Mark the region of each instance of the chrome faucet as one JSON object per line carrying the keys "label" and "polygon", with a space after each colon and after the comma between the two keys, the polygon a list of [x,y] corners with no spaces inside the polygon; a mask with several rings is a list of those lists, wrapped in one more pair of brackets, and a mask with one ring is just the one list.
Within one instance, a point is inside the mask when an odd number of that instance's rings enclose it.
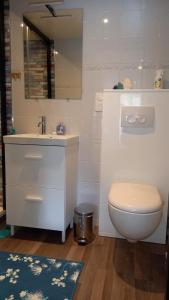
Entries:
{"label": "chrome faucet", "polygon": [[41,121],[37,123],[39,124],[36,126],[40,127],[41,125],[41,132],[42,136],[44,134],[46,134],[46,126],[47,128],[46,123],[46,117],[45,116],[41,116]]}

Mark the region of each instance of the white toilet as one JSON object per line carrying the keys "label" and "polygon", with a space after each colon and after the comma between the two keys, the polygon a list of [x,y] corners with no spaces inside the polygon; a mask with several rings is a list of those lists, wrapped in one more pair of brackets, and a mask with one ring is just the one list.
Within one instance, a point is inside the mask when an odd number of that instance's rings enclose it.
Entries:
{"label": "white toilet", "polygon": [[117,182],[112,184],[111,189],[109,195],[108,207],[110,218],[112,223],[120,234],[130,242],[134,242],[145,239],[153,233],[159,224],[162,216],[163,203],[159,193],[156,187],[152,185],[139,184],[133,183],[121,182]]}

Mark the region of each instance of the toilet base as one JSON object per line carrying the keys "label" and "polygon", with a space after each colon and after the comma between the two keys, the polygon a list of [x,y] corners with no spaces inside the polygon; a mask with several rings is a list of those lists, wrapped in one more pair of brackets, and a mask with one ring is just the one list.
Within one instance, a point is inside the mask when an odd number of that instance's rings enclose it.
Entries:
{"label": "toilet base", "polygon": [[162,209],[158,211],[150,213],[137,213],[129,212],[122,210],[119,209],[115,207],[109,203],[108,208],[110,219],[112,223],[121,236],[128,240],[128,241],[132,243],[136,243],[138,241],[143,240],[150,236],[155,230],[159,224],[162,216]]}

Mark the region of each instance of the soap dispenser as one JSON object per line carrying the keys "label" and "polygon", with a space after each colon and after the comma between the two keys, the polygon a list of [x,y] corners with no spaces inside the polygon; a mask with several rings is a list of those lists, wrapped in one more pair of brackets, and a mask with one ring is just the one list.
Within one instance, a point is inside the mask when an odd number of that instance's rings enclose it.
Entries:
{"label": "soap dispenser", "polygon": [[59,135],[64,135],[66,130],[65,127],[65,125],[64,124],[60,122],[57,126],[56,129],[56,133]]}

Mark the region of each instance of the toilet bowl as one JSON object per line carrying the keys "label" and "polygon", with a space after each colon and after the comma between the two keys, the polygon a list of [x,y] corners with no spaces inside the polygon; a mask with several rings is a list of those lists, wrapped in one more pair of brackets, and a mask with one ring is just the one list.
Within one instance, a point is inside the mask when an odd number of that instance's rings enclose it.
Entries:
{"label": "toilet bowl", "polygon": [[156,187],[151,185],[140,184],[123,182],[113,183],[111,187],[108,199],[108,205],[109,215],[112,223],[118,232],[125,238],[130,242],[134,242],[145,239],[153,233],[159,224],[162,216],[163,203],[159,193]]}

